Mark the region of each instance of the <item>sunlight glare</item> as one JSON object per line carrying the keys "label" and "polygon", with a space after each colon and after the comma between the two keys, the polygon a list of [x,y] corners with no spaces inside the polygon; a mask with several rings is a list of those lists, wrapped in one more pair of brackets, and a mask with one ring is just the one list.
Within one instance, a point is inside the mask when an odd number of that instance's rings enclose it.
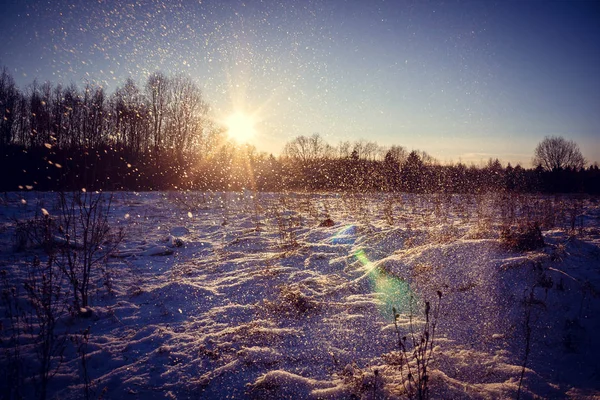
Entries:
{"label": "sunlight glare", "polygon": [[228,117],[224,122],[228,132],[228,136],[240,143],[245,142],[253,138],[256,134],[255,126],[256,122],[252,116],[242,112],[235,112]]}

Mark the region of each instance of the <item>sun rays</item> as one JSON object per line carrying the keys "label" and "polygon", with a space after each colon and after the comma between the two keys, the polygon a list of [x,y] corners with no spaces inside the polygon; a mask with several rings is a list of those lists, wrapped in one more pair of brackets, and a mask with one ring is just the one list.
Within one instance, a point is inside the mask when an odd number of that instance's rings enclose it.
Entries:
{"label": "sun rays", "polygon": [[257,120],[253,115],[240,111],[236,111],[228,116],[224,121],[225,128],[227,129],[227,133],[229,137],[239,143],[245,143],[256,137],[256,128]]}

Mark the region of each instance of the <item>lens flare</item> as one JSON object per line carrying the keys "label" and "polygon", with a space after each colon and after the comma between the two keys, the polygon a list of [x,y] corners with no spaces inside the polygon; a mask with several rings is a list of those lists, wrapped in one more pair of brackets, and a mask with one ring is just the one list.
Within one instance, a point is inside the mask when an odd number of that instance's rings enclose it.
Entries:
{"label": "lens flare", "polygon": [[368,271],[368,276],[374,292],[378,293],[383,304],[379,310],[385,318],[394,320],[394,308],[400,312],[409,311],[411,299],[413,298],[409,284],[404,280],[400,278],[391,276],[382,272],[371,262],[363,249],[360,249],[353,254],[356,258]]}
{"label": "lens flare", "polygon": [[354,244],[355,241],[356,227],[355,225],[348,225],[344,227],[333,236],[331,240],[332,244]]}

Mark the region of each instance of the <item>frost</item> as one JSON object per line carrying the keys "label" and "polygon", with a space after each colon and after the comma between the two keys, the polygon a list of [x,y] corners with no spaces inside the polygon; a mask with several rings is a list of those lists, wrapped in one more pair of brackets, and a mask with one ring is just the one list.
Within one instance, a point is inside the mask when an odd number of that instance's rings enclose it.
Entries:
{"label": "frost", "polygon": [[[472,226],[480,223],[482,201],[474,203],[457,196],[434,215],[425,196],[401,194],[392,225],[389,220],[389,198],[383,194],[355,195],[291,193],[283,194],[246,192],[180,194],[156,192],[116,193],[110,225],[124,229],[126,240],[109,255],[107,268],[93,277],[94,291],[90,312],[69,322],[69,334],[89,328],[87,361],[90,375],[112,397],[122,397],[134,390],[140,397],[152,397],[158,390],[171,392],[175,397],[185,397],[191,385],[202,397],[314,398],[393,397],[404,387],[396,328],[409,339],[426,325],[424,301],[437,300],[437,291],[443,292],[429,373],[431,398],[516,398],[526,336],[526,312],[531,313],[532,343],[522,388],[523,396],[564,397],[568,388],[599,394],[596,382],[586,372],[595,367],[600,348],[594,332],[600,329],[597,313],[599,238],[595,224],[576,236],[568,234],[569,226],[542,231],[546,246],[528,252],[504,246],[499,233],[474,239]],[[40,205],[52,204],[50,194],[27,192],[6,194],[0,206],[2,261],[8,288],[26,278],[29,253],[44,261],[42,248],[23,233],[38,230]],[[74,347],[65,353],[61,379],[51,380],[50,392],[61,398],[76,398],[81,394],[80,363]],[[277,216],[295,217],[295,247],[282,246]],[[597,202],[583,203],[591,225],[600,214]],[[34,362],[34,348],[22,347],[21,352]],[[498,220],[491,219],[484,229],[499,230]],[[319,226],[326,216],[336,223],[332,226]],[[18,292],[20,304],[28,304],[24,292]],[[195,218],[179,218],[190,210]],[[260,199],[261,209],[253,208],[254,200]],[[15,250],[16,241],[28,252]],[[61,247],[66,242],[49,238]]]}

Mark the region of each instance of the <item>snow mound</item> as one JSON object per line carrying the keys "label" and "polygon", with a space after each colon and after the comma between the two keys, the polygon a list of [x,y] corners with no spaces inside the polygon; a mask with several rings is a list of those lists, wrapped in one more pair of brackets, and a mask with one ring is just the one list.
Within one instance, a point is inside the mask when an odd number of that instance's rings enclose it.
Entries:
{"label": "snow mound", "polygon": [[252,395],[259,398],[277,398],[281,399],[288,398],[302,398],[306,399],[315,398],[321,398],[316,390],[321,389],[329,389],[335,387],[330,381],[324,381],[308,378],[282,370],[275,370],[268,372],[260,377],[249,387]]}

